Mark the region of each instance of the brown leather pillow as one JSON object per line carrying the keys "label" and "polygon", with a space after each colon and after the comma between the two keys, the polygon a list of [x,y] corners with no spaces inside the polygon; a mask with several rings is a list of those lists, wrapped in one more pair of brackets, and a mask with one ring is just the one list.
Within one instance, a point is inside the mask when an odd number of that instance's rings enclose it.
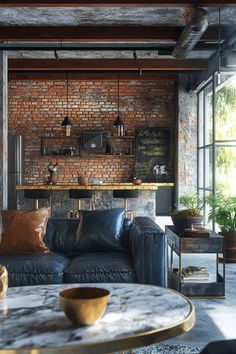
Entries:
{"label": "brown leather pillow", "polygon": [[50,208],[45,207],[37,210],[32,210],[28,211],[18,210],[14,211],[6,210],[0,211],[2,226],[1,224],[0,247],[0,254],[21,253],[33,253],[31,252],[39,253],[45,253],[50,251],[43,241],[46,231],[47,222],[50,216]]}

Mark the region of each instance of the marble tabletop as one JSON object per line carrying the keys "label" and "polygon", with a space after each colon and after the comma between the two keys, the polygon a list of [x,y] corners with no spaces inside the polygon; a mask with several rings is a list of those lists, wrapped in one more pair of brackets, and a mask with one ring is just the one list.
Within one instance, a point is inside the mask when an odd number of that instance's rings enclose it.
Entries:
{"label": "marble tabletop", "polygon": [[[5,299],[0,300],[0,353],[7,349],[18,349],[18,353],[34,353],[28,348],[41,348],[37,353],[67,353],[70,345],[70,353],[103,353],[147,345],[182,333],[191,329],[195,320],[194,308],[191,302],[182,295],[169,289],[148,285],[115,283],[91,284],[71,284],[49,285],[9,288]],[[109,290],[111,294],[106,314],[92,326],[82,327],[73,325],[65,316],[59,305],[59,292],[63,289],[81,286],[103,287]]]}

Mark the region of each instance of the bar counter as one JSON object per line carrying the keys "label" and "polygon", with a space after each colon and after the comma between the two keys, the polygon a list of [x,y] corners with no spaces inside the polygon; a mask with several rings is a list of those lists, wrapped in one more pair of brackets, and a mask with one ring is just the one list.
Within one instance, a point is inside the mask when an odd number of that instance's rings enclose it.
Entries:
{"label": "bar counter", "polygon": [[32,185],[34,184],[19,185],[15,188],[18,190],[42,189],[53,190],[66,190],[73,189],[106,190],[112,190],[116,189],[123,190],[156,190],[161,186],[172,186],[175,184],[171,183],[143,183],[139,185],[136,185],[132,183],[115,183],[111,184],[107,183],[102,183],[100,184],[90,184],[86,185],[72,184],[68,184],[62,185],[58,184],[50,185],[44,184],[40,184]]}
{"label": "bar counter", "polygon": [[[117,207],[123,207],[123,201],[117,198],[113,198],[113,190],[139,190],[139,195],[138,199],[128,199],[129,209],[134,210],[137,216],[148,216],[154,220],[156,215],[156,192],[159,187],[172,187],[174,183],[143,183],[140,185],[135,185],[132,183],[114,183],[112,184],[106,183],[100,184],[90,184],[86,185],[72,184],[62,184],[64,185],[57,184],[53,185],[39,184],[35,184],[17,185],[17,208],[21,210],[26,209],[33,209],[33,200],[27,199],[24,196],[24,190],[36,189],[43,190],[51,190],[51,204],[52,216],[59,218],[67,217],[69,210],[74,210],[78,208],[77,200],[69,198],[69,189],[92,190],[92,196],[91,203],[93,209],[107,209]],[[85,210],[89,208],[89,200],[81,200],[81,208]],[[40,200],[40,206],[45,205],[45,200]]]}

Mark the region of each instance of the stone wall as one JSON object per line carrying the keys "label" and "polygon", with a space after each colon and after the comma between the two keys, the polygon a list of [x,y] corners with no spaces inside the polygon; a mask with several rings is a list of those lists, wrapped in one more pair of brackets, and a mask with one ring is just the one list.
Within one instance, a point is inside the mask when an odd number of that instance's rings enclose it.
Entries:
{"label": "stone wall", "polygon": [[178,157],[177,180],[178,182],[176,190],[176,195],[177,197],[185,193],[192,192],[196,191],[197,185],[197,96],[195,93],[187,92],[188,82],[188,77],[185,74],[179,75],[179,88],[178,92],[179,102],[178,125]]}
{"label": "stone wall", "polygon": [[[136,216],[148,216],[154,220],[156,211],[156,194],[154,190],[147,191],[145,190],[140,190],[138,199],[129,199],[128,204],[128,209],[134,211]],[[70,199],[69,196],[68,190],[61,191],[57,190],[58,191],[52,191],[51,200],[51,204],[52,216],[55,217],[62,218],[67,217],[69,210],[74,210],[78,209],[78,203],[76,199]],[[112,191],[104,191],[92,191],[92,196],[91,203],[92,209],[100,210],[105,209],[120,207],[124,207],[124,199],[114,199]],[[18,209],[30,209],[34,208],[34,204],[33,200],[25,199],[23,191],[18,191]],[[81,210],[89,210],[89,201],[85,199],[81,201]],[[42,199],[40,202],[40,206],[47,206],[47,201]]]}

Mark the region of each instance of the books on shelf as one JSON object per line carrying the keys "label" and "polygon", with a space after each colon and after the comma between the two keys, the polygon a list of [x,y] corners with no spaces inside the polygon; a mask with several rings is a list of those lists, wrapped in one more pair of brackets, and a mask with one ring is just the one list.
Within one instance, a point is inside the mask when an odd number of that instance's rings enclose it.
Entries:
{"label": "books on shelf", "polygon": [[182,269],[182,278],[184,282],[196,281],[198,282],[205,281],[209,280],[209,273],[206,269],[205,267],[189,266],[186,267]]}
{"label": "books on shelf", "polygon": [[183,235],[185,237],[194,238],[192,237],[201,238],[206,238],[210,237],[210,231],[208,229],[201,227],[203,228],[195,229],[185,229]]}

